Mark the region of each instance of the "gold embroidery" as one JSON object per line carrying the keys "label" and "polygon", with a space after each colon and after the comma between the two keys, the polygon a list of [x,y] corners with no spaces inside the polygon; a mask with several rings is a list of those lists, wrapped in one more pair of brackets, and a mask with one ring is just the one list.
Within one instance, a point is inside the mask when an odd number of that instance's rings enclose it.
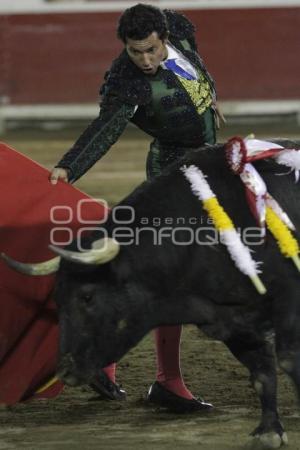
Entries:
{"label": "gold embroidery", "polygon": [[198,114],[204,113],[208,107],[212,104],[212,96],[209,84],[203,74],[200,75],[198,80],[188,80],[182,77],[178,77],[178,79],[185,89],[189,95],[197,110]]}

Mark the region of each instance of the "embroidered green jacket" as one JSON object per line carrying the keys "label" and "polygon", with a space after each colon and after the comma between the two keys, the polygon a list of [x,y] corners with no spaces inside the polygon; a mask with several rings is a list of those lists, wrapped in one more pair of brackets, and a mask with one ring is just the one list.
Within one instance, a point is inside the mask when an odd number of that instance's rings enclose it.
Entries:
{"label": "embroidered green jacket", "polygon": [[[197,51],[194,35],[195,31],[194,27],[186,17],[174,11],[165,10],[169,27],[169,40],[193,65],[199,73],[199,87],[204,83],[209,87],[211,98],[210,105],[204,108],[203,112],[199,113],[199,105],[195,104],[193,93],[188,90],[173,72],[159,68],[156,74],[152,76],[144,74],[130,59],[125,49],[113,63],[111,69],[105,74],[105,82],[100,91],[101,99],[99,116],[92,122],[79,138],[74,145],[64,156],[57,166],[69,169],[71,173],[70,178],[72,182],[81,177],[96,161],[100,159],[119,138],[130,120],[144,131],[155,138],[152,150],[156,149],[164,166],[183,154],[187,148],[196,148],[206,143],[215,144],[215,130],[214,113],[212,104],[215,98],[215,90],[213,81]],[[148,159],[148,165],[154,165],[153,158]],[[148,175],[151,176],[151,166],[148,170]]]}

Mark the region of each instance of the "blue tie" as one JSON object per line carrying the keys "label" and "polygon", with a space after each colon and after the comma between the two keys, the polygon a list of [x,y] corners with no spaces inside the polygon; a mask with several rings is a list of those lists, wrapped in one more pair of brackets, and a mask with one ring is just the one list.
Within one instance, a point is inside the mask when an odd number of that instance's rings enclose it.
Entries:
{"label": "blue tie", "polygon": [[196,78],[187,72],[182,68],[178,65],[176,64],[176,60],[174,59],[169,59],[165,62],[164,63],[165,67],[170,70],[184,78],[188,80],[195,80]]}

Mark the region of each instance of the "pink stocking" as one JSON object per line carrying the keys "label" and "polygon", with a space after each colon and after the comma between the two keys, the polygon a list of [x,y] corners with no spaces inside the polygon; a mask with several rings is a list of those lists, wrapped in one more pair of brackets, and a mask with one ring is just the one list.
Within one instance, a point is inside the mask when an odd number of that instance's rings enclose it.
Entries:
{"label": "pink stocking", "polygon": [[167,389],[179,396],[189,399],[195,398],[187,388],[182,378],[180,366],[180,340],[182,327],[179,325],[177,326],[161,326],[155,330],[156,355],[157,357],[157,373],[156,380]]}
{"label": "pink stocking", "polygon": [[116,365],[117,364],[113,363],[108,366],[102,369],[104,373],[108,376],[110,380],[114,383],[116,382],[115,378],[116,370]]}

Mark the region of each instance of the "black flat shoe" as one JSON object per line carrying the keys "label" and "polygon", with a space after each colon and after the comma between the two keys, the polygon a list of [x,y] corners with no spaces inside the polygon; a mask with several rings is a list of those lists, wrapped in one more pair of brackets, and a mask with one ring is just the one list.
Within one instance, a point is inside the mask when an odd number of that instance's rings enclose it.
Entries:
{"label": "black flat shoe", "polygon": [[209,412],[213,409],[213,405],[204,402],[200,399],[187,399],[183,397],[179,396],[165,388],[160,383],[156,381],[150,388],[147,397],[147,399],[149,402],[161,407],[165,408],[172,412],[179,413],[204,412]]}
{"label": "black flat shoe", "polygon": [[104,399],[115,400],[126,400],[126,391],[121,388],[118,384],[112,382],[106,374],[101,370],[97,376],[89,386],[96,392],[102,396],[100,397]]}

